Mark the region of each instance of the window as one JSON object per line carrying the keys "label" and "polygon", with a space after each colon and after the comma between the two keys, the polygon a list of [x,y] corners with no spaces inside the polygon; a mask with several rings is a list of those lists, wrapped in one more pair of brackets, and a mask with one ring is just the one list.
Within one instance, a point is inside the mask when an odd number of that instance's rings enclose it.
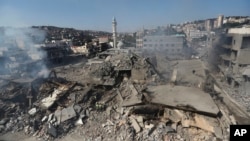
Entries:
{"label": "window", "polygon": [[157,44],[155,44],[155,47],[157,47]]}
{"label": "window", "polygon": [[233,44],[235,45],[235,40],[233,40]]}
{"label": "window", "polygon": [[147,44],[144,44],[144,47],[147,47]]}
{"label": "window", "polygon": [[168,47],[168,44],[166,44],[166,47]]}
{"label": "window", "polygon": [[171,46],[174,47],[176,45],[172,44]]}
{"label": "window", "polygon": [[163,44],[160,44],[160,47],[163,47]]}
{"label": "window", "polygon": [[149,47],[152,47],[152,44],[149,44]]}
{"label": "window", "polygon": [[172,52],[174,52],[174,49],[172,49]]}
{"label": "window", "polygon": [[177,52],[180,52],[180,49],[177,49]]}
{"label": "window", "polygon": [[162,39],[160,39],[160,42],[162,42]]}
{"label": "window", "polygon": [[148,39],[144,39],[144,42],[148,41],[146,40]]}

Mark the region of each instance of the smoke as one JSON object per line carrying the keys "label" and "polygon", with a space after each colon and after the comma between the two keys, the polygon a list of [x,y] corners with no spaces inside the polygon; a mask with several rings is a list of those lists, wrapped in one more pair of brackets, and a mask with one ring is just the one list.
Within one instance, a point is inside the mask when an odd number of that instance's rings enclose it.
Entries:
{"label": "smoke", "polygon": [[30,28],[20,28],[4,27],[0,27],[0,75],[10,76],[13,78],[18,78],[22,77],[25,78],[29,77],[34,78],[39,76],[37,75],[41,75],[45,78],[48,74],[48,70],[44,61],[46,57],[46,52],[43,51],[40,47],[43,42],[45,38],[45,32],[38,29]]}

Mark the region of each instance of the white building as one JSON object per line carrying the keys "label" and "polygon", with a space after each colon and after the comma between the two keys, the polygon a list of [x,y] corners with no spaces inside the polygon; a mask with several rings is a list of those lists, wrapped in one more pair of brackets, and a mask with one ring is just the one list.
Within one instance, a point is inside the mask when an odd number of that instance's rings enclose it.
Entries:
{"label": "white building", "polygon": [[201,38],[208,35],[209,32],[207,31],[193,30],[189,30],[187,36],[191,39],[196,39],[194,38],[198,39],[196,38]]}
{"label": "white building", "polygon": [[142,48],[143,46],[143,38],[145,35],[145,33],[144,28],[142,31],[138,31],[136,34],[136,48]]}
{"label": "white building", "polygon": [[225,15],[219,15],[217,21],[217,28],[221,28],[223,24],[224,16]]}
{"label": "white building", "polygon": [[148,36],[148,35],[143,37],[143,48],[146,49],[159,51],[163,51],[167,53],[182,53],[183,48],[184,44],[184,37],[180,36],[172,36],[158,35]]}

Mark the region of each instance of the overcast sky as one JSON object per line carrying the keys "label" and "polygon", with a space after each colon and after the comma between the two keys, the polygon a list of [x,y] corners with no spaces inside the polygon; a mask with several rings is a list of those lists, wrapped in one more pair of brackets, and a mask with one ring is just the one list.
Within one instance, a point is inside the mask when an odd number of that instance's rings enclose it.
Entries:
{"label": "overcast sky", "polygon": [[118,32],[132,32],[142,28],[143,26],[146,28],[152,28],[158,26],[162,26],[173,23],[182,23],[186,21],[190,21],[217,17],[220,13],[226,16],[233,16],[237,15],[242,16],[250,16],[250,0],[0,0],[0,26],[15,26],[19,27],[37,25],[47,25],[65,27],[72,27],[77,29],[90,30],[97,30],[112,31],[111,27],[112,17],[115,16],[118,24]]}

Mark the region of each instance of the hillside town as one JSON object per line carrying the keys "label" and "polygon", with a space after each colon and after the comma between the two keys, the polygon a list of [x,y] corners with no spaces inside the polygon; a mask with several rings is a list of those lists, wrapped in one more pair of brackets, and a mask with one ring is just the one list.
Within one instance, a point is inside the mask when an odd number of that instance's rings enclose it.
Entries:
{"label": "hillside town", "polygon": [[0,27],[0,140],[42,140],[69,141],[73,140],[100,141],[142,141],[146,140],[153,141],[228,141],[230,134],[230,125],[245,124],[250,124],[250,57],[250,16],[230,16],[218,15],[218,17],[164,26],[158,26],[152,29],[140,28],[137,32],[129,33],[119,33],[119,21],[114,16],[110,24],[112,31],[108,32],[49,26],[34,26],[27,28]]}

